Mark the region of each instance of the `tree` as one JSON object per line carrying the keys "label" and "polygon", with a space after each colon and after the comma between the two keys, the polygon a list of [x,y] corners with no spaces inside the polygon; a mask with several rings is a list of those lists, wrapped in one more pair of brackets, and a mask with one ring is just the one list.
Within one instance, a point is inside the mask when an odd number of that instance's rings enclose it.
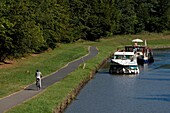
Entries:
{"label": "tree", "polygon": [[88,4],[86,4],[86,0],[67,0],[69,1],[68,3],[71,15],[71,23],[73,26],[73,35],[77,40],[80,39],[86,39],[86,35],[87,35],[86,31],[89,29],[87,25],[86,27],[86,21],[90,14],[89,11],[90,13],[90,9]]}
{"label": "tree", "polygon": [[146,23],[149,21],[150,15],[148,9],[149,11],[149,5],[147,1],[148,0],[134,0],[135,3],[134,8],[135,6],[134,10],[136,14],[138,22],[137,20],[137,23],[135,25],[135,33],[139,33],[146,30],[145,27]]}
{"label": "tree", "polygon": [[168,24],[166,25],[168,25],[167,29],[170,30],[170,6],[167,13],[168,20]]}
{"label": "tree", "polygon": [[118,33],[121,34],[131,34],[135,33],[135,26],[138,21],[137,18],[136,14],[134,10],[134,1],[132,0],[121,0],[123,1],[116,0],[116,3],[115,1],[118,10],[120,11],[120,15],[119,28]]}
{"label": "tree", "polygon": [[0,49],[1,47],[0,52],[0,62],[4,62],[6,60],[4,59],[10,58],[11,55],[13,51],[14,45],[13,47],[12,41],[14,40],[10,37],[11,36],[9,35],[13,33],[11,32],[14,25],[15,24],[10,23],[9,20],[8,20],[4,18],[0,18]]}
{"label": "tree", "polygon": [[32,15],[34,15],[34,13],[30,6],[29,2],[26,0],[18,1],[14,1],[10,0],[12,1],[7,1],[3,2],[3,5],[1,5],[1,9],[2,9],[0,21],[1,23],[1,31],[0,35],[2,36],[0,37],[1,41],[0,46],[5,49],[1,49],[1,61],[6,59],[9,58],[15,58],[20,57],[27,53],[30,53],[37,50],[44,44],[44,40],[42,36],[42,32],[40,31],[40,27],[37,25],[35,25],[35,22]]}
{"label": "tree", "polygon": [[[69,3],[72,16],[72,23],[74,26],[75,33],[81,38],[88,40],[92,40],[93,41],[105,36],[111,36],[113,31],[115,32],[117,25],[115,25],[116,21],[111,19],[116,18],[116,15],[113,14],[116,12],[114,2],[113,1],[95,0],[85,1],[87,0],[78,1],[80,0],[69,0]],[[114,10],[115,12],[113,12]]]}
{"label": "tree", "polygon": [[46,1],[48,0],[44,0],[40,2],[38,1],[34,4],[36,4],[35,10],[37,11],[36,14],[36,23],[40,25],[43,32],[43,36],[45,40],[47,48],[49,47],[53,49],[55,48],[57,42],[69,42],[73,41],[71,33],[71,26],[69,22],[70,21],[69,12],[67,9],[68,8],[63,5],[65,4],[58,4],[56,0]]}
{"label": "tree", "polygon": [[168,0],[150,0],[150,5],[149,10],[150,18],[147,24],[146,25],[146,30],[152,32],[163,32],[161,31],[166,30],[168,23],[168,17],[167,13],[170,6],[170,1]]}

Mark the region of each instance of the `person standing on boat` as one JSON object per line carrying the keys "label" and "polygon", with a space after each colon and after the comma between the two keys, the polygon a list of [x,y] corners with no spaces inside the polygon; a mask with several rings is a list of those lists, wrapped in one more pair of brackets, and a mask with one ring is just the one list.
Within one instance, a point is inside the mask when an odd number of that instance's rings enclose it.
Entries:
{"label": "person standing on boat", "polygon": [[139,50],[138,43],[136,42],[134,43],[133,52],[135,53]]}
{"label": "person standing on boat", "polygon": [[134,46],[135,47],[139,46],[138,45],[135,41]]}

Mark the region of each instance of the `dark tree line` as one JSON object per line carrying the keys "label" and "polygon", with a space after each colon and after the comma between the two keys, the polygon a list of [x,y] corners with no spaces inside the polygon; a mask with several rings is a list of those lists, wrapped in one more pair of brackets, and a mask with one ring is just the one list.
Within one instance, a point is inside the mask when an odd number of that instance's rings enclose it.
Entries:
{"label": "dark tree line", "polygon": [[4,61],[6,59],[21,57],[25,54],[37,52],[41,52],[50,48],[54,49],[56,47],[56,43],[69,43],[74,42],[80,39],[89,40],[94,41],[102,37],[111,36],[119,34],[136,34],[144,31],[151,32],[160,32],[170,29],[170,0],[1,0],[0,3],[0,61]]}

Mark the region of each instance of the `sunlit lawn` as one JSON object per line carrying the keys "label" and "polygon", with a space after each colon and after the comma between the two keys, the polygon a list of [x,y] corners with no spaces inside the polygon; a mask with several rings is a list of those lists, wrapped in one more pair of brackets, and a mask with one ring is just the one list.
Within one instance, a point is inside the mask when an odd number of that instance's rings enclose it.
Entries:
{"label": "sunlit lawn", "polygon": [[[87,54],[87,50],[88,46],[96,46],[99,50],[99,54],[94,58],[86,62],[86,66],[84,70],[82,67],[84,67],[82,65],[75,71],[70,74],[64,79],[62,81],[58,82],[45,90],[45,91],[40,94],[32,99],[17,107],[16,107],[9,111],[11,113],[40,113],[38,112],[45,113],[51,113],[68,95],[71,91],[79,85],[79,83],[89,76],[92,70],[95,70],[97,67],[104,59],[109,57],[117,48],[122,48],[124,45],[129,44],[127,45],[132,44],[131,40],[135,38],[139,38],[144,40],[146,39],[147,40],[147,44],[152,47],[165,47],[170,46],[170,36],[165,36],[161,34],[147,34],[143,35],[138,35],[114,36],[116,37],[102,39],[97,42],[78,42],[73,44],[63,45],[62,44],[60,48],[57,48],[53,51],[46,52],[42,54],[33,57],[29,57],[25,59],[21,60],[20,60],[14,64],[14,67],[4,68],[6,69],[2,68],[0,70],[0,80],[4,83],[0,83],[1,84],[0,88],[2,89],[1,92],[1,97],[11,93],[17,90],[19,90],[29,84],[34,82],[34,72],[37,68],[41,70],[42,71],[44,75],[48,75],[53,72],[54,72],[65,65],[70,61]],[[10,82],[13,82],[13,85],[10,84]],[[7,86],[11,88],[7,89],[6,88]],[[13,89],[15,90],[10,90]]]}

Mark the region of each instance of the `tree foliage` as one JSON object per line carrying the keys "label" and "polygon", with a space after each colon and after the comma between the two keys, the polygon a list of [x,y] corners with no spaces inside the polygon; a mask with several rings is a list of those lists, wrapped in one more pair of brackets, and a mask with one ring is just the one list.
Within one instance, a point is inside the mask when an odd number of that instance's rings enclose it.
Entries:
{"label": "tree foliage", "polygon": [[0,61],[4,61],[6,59],[21,57],[25,54],[36,52],[41,52],[49,48],[55,49],[57,43],[71,43],[80,39],[89,40],[94,41],[102,37],[112,36],[118,34],[134,34],[139,33],[144,31],[151,32],[160,32],[170,29],[170,0],[1,0],[0,3]]}

